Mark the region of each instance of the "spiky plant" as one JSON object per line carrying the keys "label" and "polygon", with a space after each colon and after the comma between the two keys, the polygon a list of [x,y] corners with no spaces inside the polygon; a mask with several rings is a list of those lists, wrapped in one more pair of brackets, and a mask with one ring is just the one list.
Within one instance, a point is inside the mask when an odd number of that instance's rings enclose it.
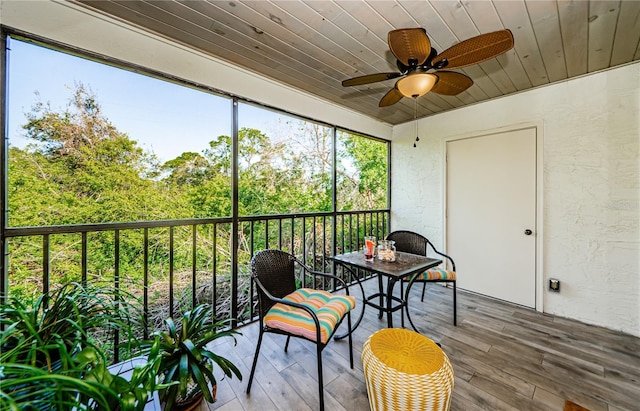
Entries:
{"label": "spiky plant", "polygon": [[[160,337],[160,347],[159,354],[161,358],[159,371],[164,384],[175,383],[161,392],[161,398],[165,404],[164,410],[173,410],[179,397],[187,397],[187,388],[190,382],[197,386],[206,401],[212,403],[214,399],[210,389],[217,384],[212,367],[217,364],[226,376],[233,378],[233,374],[241,380],[242,376],[238,368],[229,360],[213,352],[207,345],[220,338],[231,336],[236,343],[235,335],[241,333],[226,328],[230,320],[220,321],[215,320],[211,306],[206,304],[202,304],[184,313],[178,324],[171,317],[165,320],[166,330],[159,331],[154,334]],[[153,340],[149,340],[142,343],[143,349],[149,349],[153,344]]]}

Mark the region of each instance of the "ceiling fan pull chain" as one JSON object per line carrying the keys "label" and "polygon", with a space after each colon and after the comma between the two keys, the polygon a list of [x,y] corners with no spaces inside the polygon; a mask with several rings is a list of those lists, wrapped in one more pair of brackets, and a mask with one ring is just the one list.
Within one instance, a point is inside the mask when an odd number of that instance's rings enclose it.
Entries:
{"label": "ceiling fan pull chain", "polygon": [[415,126],[415,132],[416,136],[415,141],[413,145],[414,148],[417,147],[416,142],[420,141],[419,140],[418,129],[417,110],[417,96],[415,96],[414,99],[414,104],[415,112],[414,116]]}

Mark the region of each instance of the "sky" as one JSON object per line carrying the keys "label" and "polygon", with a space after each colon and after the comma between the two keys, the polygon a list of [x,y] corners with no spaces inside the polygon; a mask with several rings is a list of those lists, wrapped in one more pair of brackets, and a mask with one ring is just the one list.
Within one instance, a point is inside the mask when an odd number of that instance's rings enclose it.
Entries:
{"label": "sky", "polygon": [[[14,39],[10,39],[8,59],[8,136],[10,145],[23,148],[29,141],[25,137],[22,127],[26,122],[25,113],[29,113],[36,102],[50,103],[52,110],[61,111],[66,107],[72,97],[75,84],[80,83],[92,90],[101,106],[103,115],[111,121],[119,131],[126,133],[143,148],[156,154],[163,162],[174,158],[187,151],[200,152],[208,147],[208,142],[222,134],[231,135],[231,100],[162,80],[154,78]],[[287,117],[245,104],[240,106],[240,126],[256,128],[265,131],[274,121],[274,117]]]}

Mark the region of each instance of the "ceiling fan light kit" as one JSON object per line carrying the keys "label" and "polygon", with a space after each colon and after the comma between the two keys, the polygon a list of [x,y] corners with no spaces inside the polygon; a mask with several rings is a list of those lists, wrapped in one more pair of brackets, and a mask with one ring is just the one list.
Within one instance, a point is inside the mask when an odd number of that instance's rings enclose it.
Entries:
{"label": "ceiling fan light kit", "polygon": [[402,95],[406,97],[418,97],[423,95],[430,91],[437,82],[438,78],[435,74],[417,72],[406,76],[397,81],[396,86]]}
{"label": "ceiling fan light kit", "polygon": [[431,91],[437,94],[453,96],[459,94],[473,85],[473,80],[464,74],[441,69],[460,68],[479,63],[495,57],[513,48],[514,43],[513,36],[510,30],[506,29],[479,35],[458,43],[440,53],[431,47],[431,42],[424,28],[406,28],[393,30],[388,33],[388,47],[397,60],[396,64],[399,72],[380,73],[355,77],[341,82],[343,86],[357,86],[399,78],[394,87],[385,94],[380,101],[379,106],[384,107],[395,104],[404,97],[416,98]]}

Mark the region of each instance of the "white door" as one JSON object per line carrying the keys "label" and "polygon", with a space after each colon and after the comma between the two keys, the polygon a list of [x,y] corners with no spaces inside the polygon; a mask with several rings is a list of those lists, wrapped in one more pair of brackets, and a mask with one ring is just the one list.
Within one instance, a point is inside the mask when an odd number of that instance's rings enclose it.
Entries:
{"label": "white door", "polygon": [[529,128],[457,140],[447,142],[447,182],[447,253],[455,259],[458,287],[492,297],[529,307],[535,308],[535,269],[536,186],[536,128]]}

